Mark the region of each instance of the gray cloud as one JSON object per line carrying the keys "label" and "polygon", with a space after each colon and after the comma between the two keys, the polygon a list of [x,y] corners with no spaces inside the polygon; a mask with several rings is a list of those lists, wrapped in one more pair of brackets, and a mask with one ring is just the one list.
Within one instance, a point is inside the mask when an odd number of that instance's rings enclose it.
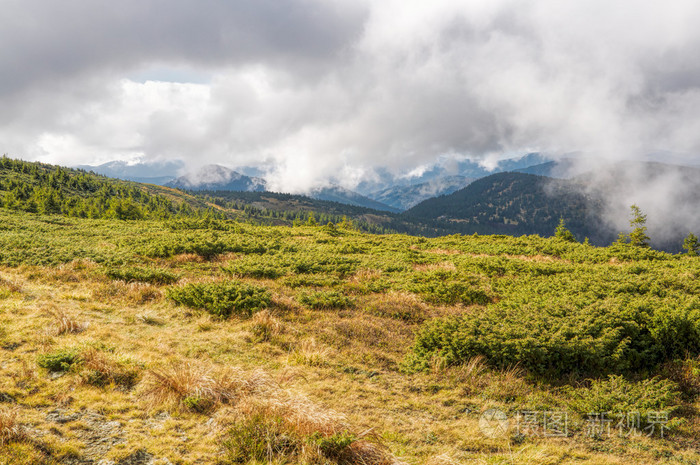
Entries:
{"label": "gray cloud", "polygon": [[[296,192],[336,177],[350,187],[380,167],[402,174],[447,155],[489,158],[539,150],[553,155],[575,152],[611,160],[638,159],[653,151],[674,151],[676,160],[695,164],[700,148],[700,59],[700,5],[691,1],[661,3],[531,0],[509,0],[408,2],[395,0],[376,2],[302,0],[272,1],[161,0],[112,2],[80,0],[61,2],[28,0],[7,2],[1,23],[0,94],[7,108],[0,118],[0,136],[12,155],[63,163],[92,163],[116,158],[147,159],[181,158],[191,167],[211,163],[264,166],[273,187]],[[133,82],[128,76],[160,68],[195,70],[212,78],[205,83]]]}
{"label": "gray cloud", "polygon": [[0,57],[5,71],[0,78],[0,93],[9,94],[38,85],[47,85],[56,80],[76,78],[99,70],[121,73],[132,68],[153,63],[185,63],[195,66],[219,67],[260,63],[276,67],[295,68],[326,66],[344,45],[361,32],[363,10],[341,3],[300,0],[288,0],[281,2],[271,0],[241,1],[202,0],[195,2],[184,0],[128,0],[117,2],[82,0],[63,2],[32,0],[6,2],[0,25],[4,39],[0,44]]}

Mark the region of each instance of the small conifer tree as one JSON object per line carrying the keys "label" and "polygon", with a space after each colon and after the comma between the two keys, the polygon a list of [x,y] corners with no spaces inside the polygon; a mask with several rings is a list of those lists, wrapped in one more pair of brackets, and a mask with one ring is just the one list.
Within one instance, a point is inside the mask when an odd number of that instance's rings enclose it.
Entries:
{"label": "small conifer tree", "polygon": [[316,220],[313,212],[312,211],[309,215],[307,222],[307,225],[310,226],[317,226],[318,224]]}
{"label": "small conifer tree", "polygon": [[697,236],[696,237],[693,233],[689,233],[689,235],[685,239],[683,243],[683,248],[687,250],[687,255],[692,256],[697,256],[700,252],[700,242]]}
{"label": "small conifer tree", "polygon": [[637,205],[633,204],[630,208],[632,217],[630,220],[630,225],[632,229],[631,233],[629,235],[631,245],[641,247],[649,247],[649,238],[646,233],[647,229],[646,226],[647,216],[642,214],[641,210]]}
{"label": "small conifer tree", "polygon": [[566,228],[564,219],[560,217],[559,223],[556,229],[555,233],[555,237],[562,240],[569,242],[576,242],[574,235]]}

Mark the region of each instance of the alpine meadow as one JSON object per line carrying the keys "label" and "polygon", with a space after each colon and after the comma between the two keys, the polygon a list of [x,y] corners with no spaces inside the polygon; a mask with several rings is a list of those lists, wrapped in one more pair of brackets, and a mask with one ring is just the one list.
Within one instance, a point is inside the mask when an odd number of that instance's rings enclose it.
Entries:
{"label": "alpine meadow", "polygon": [[5,0],[0,21],[0,465],[700,465],[700,1],[562,0]]}
{"label": "alpine meadow", "polygon": [[686,252],[673,255],[644,245],[644,219],[639,211],[622,239],[604,248],[577,242],[561,221],[553,237],[456,234],[433,238],[399,234],[371,234],[361,231],[350,216],[320,224],[321,210],[282,224],[270,224],[270,212],[260,218],[204,195],[115,180],[82,171],[3,158],[0,167],[0,355],[0,464],[167,463],[447,464],[466,463],[548,464],[575,463],[697,463],[700,432],[700,261],[696,239],[688,238]]}

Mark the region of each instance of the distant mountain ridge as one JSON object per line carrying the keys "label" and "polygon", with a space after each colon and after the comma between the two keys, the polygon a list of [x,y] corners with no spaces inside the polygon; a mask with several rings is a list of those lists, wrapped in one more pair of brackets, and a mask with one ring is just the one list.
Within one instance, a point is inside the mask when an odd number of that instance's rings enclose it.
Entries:
{"label": "distant mountain ridge", "polygon": [[[313,212],[323,222],[344,221],[343,216],[358,223],[365,231],[403,233],[427,236],[451,234],[525,234],[552,235],[561,217],[579,241],[587,237],[596,245],[608,245],[622,232],[629,232],[630,205],[637,203],[648,218],[647,225],[652,247],[678,253],[683,239],[690,233],[700,234],[700,169],[653,162],[625,162],[605,165],[570,179],[557,179],[528,173],[512,172],[497,173],[477,180],[455,192],[425,200],[401,214],[348,204],[348,196],[357,203],[367,200],[360,195],[340,189],[318,189],[316,196],[327,195],[332,201],[292,195],[244,191],[181,191],[170,188],[112,179],[73,169],[4,158],[0,159],[0,208],[30,212],[95,218],[140,219],[160,219],[187,216],[208,216],[260,221],[266,224],[288,224],[307,220]],[[253,182],[250,178],[226,169],[220,179]],[[215,168],[209,173],[222,174]],[[342,197],[343,203],[334,202]]]}
{"label": "distant mountain ridge", "polygon": [[588,197],[572,186],[571,181],[554,179],[526,173],[505,172],[491,175],[475,181],[464,188],[451,194],[428,199],[406,211],[403,215],[418,220],[447,223],[465,232],[472,231],[514,235],[527,234],[552,235],[561,217],[565,219],[568,228],[582,241],[585,236],[596,242],[609,243],[614,237],[614,231],[608,230],[598,213],[602,210],[601,199]]}
{"label": "distant mountain ridge", "polygon": [[313,190],[308,193],[309,197],[320,200],[331,201],[383,211],[398,213],[401,209],[362,195],[339,186],[330,186],[328,187]]}
{"label": "distant mountain ridge", "polygon": [[245,176],[235,171],[220,165],[207,165],[195,172],[184,175],[167,183],[166,186],[180,189],[197,191],[200,190],[221,190],[244,191],[262,191],[266,190],[266,183],[264,179],[260,178]]}
{"label": "distant mountain ridge", "polygon": [[[166,186],[185,190],[198,191],[228,191],[263,192],[267,190],[267,182],[261,178],[247,176],[231,169],[220,165],[207,165],[199,170],[180,177],[167,183]],[[342,203],[384,211],[396,212],[400,210],[339,186],[329,186],[312,190],[306,194],[311,198]]]}
{"label": "distant mountain ridge", "polygon": [[[409,176],[397,176],[379,169],[378,176],[374,181],[363,181],[353,190],[346,189],[337,184],[321,188],[312,189],[305,194],[317,199],[335,201],[352,205],[392,212],[403,211],[430,197],[451,193],[465,186],[475,179],[499,172],[525,168],[547,161],[547,158],[537,153],[531,153],[518,158],[501,160],[493,170],[486,167],[480,162],[468,159],[462,160],[441,160],[418,174]],[[207,165],[196,171],[179,176],[185,166],[181,160],[132,163],[121,161],[113,161],[96,166],[82,165],[77,168],[119,179],[161,185],[192,191],[204,190],[219,191],[225,190],[258,192],[267,190],[267,184],[261,176],[263,170],[252,167],[242,167],[238,171],[219,165]]]}
{"label": "distant mountain ridge", "polygon": [[123,161],[112,161],[97,166],[87,165],[80,165],[75,168],[122,180],[160,185],[164,185],[177,177],[177,173],[185,166],[181,161],[158,161],[143,163],[130,163]]}
{"label": "distant mountain ridge", "polygon": [[452,193],[466,186],[476,179],[462,176],[450,176],[442,178],[435,178],[423,183],[408,185],[396,185],[378,191],[371,194],[371,198],[378,201],[404,211],[429,198]]}

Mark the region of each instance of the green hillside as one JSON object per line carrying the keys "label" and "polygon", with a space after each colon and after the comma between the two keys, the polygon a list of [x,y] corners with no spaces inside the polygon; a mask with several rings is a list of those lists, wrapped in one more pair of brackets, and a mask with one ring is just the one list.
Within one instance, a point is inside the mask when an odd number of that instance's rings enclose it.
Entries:
{"label": "green hillside", "polygon": [[0,161],[0,207],[13,210],[47,214],[62,214],[68,216],[86,218],[113,218],[125,220],[146,219],[162,219],[180,216],[196,216],[205,213],[205,205],[191,198],[185,199],[181,196],[163,195],[168,192],[166,188],[113,179],[79,170],[40,163],[33,163],[2,157]]}
{"label": "green hillside", "polygon": [[[127,221],[38,214],[2,209],[0,216],[0,464],[175,463],[443,464],[462,463],[565,464],[698,462],[700,370],[700,259],[623,244],[601,247],[536,236],[455,235],[432,239],[402,235],[370,235],[339,225],[264,226],[210,218]],[[639,421],[591,433],[591,415],[597,412],[617,421],[630,415]],[[483,414],[497,408],[509,421],[507,431],[485,426]],[[546,436],[545,415],[555,414],[562,437]]]}
{"label": "green hillside", "polygon": [[31,213],[54,214],[80,218],[132,220],[188,218],[233,219],[271,225],[291,225],[295,222],[320,222],[324,224],[329,222],[338,223],[351,221],[355,227],[361,230],[374,233],[393,232],[395,226],[402,230],[420,230],[420,227],[406,226],[392,214],[330,201],[315,200],[308,197],[264,192],[206,191],[184,191],[173,188],[114,179],[81,170],[33,162],[28,162],[2,157],[0,161],[0,208]]}

